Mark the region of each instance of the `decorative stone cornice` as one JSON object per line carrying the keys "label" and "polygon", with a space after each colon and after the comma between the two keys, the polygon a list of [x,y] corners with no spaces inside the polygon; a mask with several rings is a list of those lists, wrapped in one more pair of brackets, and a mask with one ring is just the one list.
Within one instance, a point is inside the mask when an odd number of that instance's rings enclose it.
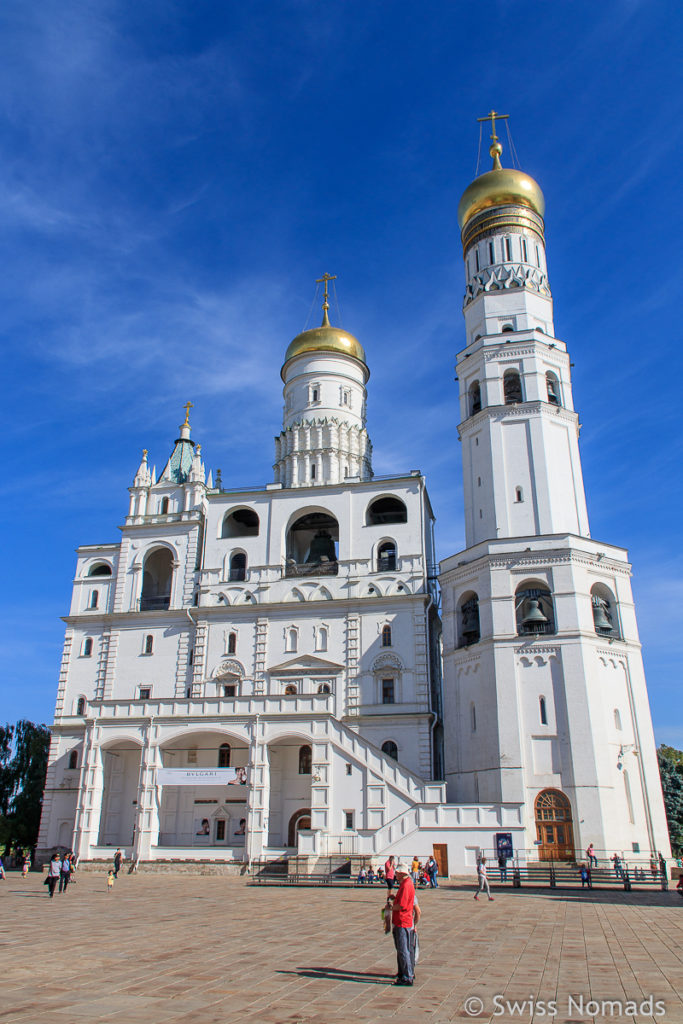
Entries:
{"label": "decorative stone cornice", "polygon": [[546,274],[538,268],[523,264],[491,266],[474,275],[466,285],[463,307],[465,307],[481,293],[513,289],[528,289],[547,297],[552,296]]}

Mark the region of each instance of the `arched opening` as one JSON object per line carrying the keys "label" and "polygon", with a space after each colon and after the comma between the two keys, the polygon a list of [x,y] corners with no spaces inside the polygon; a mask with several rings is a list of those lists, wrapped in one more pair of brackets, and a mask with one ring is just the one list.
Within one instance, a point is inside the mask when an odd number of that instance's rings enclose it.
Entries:
{"label": "arched opening", "polygon": [[260,523],[258,515],[253,509],[247,508],[240,508],[226,514],[223,521],[222,530],[221,534],[222,538],[236,538],[254,536],[258,536]]}
{"label": "arched opening", "polygon": [[98,608],[99,598],[99,592],[96,590],[92,590],[90,596],[89,608],[94,610]]}
{"label": "arched opening", "polygon": [[293,696],[297,695],[297,688],[296,684],[287,684],[284,689],[284,695],[289,696]]}
{"label": "arched opening", "polygon": [[140,601],[140,610],[165,610],[169,608],[170,604],[173,569],[173,556],[168,548],[159,548],[148,554],[144,561],[142,594]]}
{"label": "arched opening", "polygon": [[245,552],[234,552],[230,558],[229,573],[229,582],[245,581],[246,577],[247,558]]}
{"label": "arched opening", "polygon": [[519,372],[513,369],[505,371],[503,380],[504,390],[504,404],[518,404],[523,402],[521,378]]}
{"label": "arched opening", "polygon": [[325,626],[321,626],[317,629],[315,638],[316,642],[316,651],[321,652],[326,652],[328,645],[328,631]]}
{"label": "arched opening", "polygon": [[377,562],[377,572],[395,571],[397,560],[397,549],[394,541],[389,540],[384,542],[378,547]]}
{"label": "arched opening", "polygon": [[381,643],[382,647],[392,647],[392,630],[391,626],[387,624],[382,628],[381,637]]}
{"label": "arched opening", "polygon": [[591,603],[595,632],[599,635],[609,637],[619,637],[620,633],[618,625],[618,618],[615,598],[611,590],[603,584],[597,583],[591,588]]}
{"label": "arched opening", "polygon": [[85,657],[91,657],[93,648],[93,639],[89,637],[86,637],[83,643],[82,656]]}
{"label": "arched opening", "polygon": [[68,767],[71,770],[78,768],[78,751],[74,749],[70,752],[69,756]]}
{"label": "arched opening", "polygon": [[546,703],[545,697],[541,696],[539,700],[539,704],[540,722],[543,726],[548,724],[547,714]]}
{"label": "arched opening", "polygon": [[222,768],[230,767],[231,755],[231,746],[227,743],[223,743],[219,746],[217,763],[217,767]]}
{"label": "arched opening", "polygon": [[370,526],[375,525],[395,524],[407,522],[407,510],[405,504],[399,499],[392,496],[387,496],[376,499],[368,507],[366,515],[366,525]]}
{"label": "arched opening", "polygon": [[459,600],[457,621],[458,627],[458,647],[465,647],[478,642],[481,636],[478,597],[476,593],[467,591]]}
{"label": "arched opening", "polygon": [[480,385],[478,381],[473,381],[469,388],[469,414],[474,415],[480,411],[482,407],[481,390]]}
{"label": "arched opening", "polygon": [[286,548],[286,576],[338,575],[338,556],[339,526],[336,518],[326,512],[315,511],[302,515],[292,523],[288,530]]}
{"label": "arched opening", "polygon": [[523,498],[523,491],[522,487],[515,487],[515,503],[522,503],[524,499]]}
{"label": "arched opening", "polygon": [[557,376],[552,372],[546,372],[546,382],[548,402],[553,405],[560,406],[561,402],[560,385]]}
{"label": "arched opening", "polygon": [[614,721],[615,727],[617,731],[622,731],[622,722],[621,715],[619,709],[614,709]]}
{"label": "arched opening", "polygon": [[547,587],[533,582],[521,584],[517,589],[515,595],[515,606],[517,630],[519,635],[533,635],[550,634],[556,632],[552,595]]}
{"label": "arched opening", "polygon": [[85,714],[86,706],[86,701],[84,697],[79,697],[77,702],[76,709],[76,713],[78,716],[82,716]]}
{"label": "arched opening", "polygon": [[110,566],[104,563],[98,563],[90,567],[88,574],[89,577],[99,577],[110,576],[113,574]]}
{"label": "arched opening", "polygon": [[287,653],[296,653],[298,649],[298,631],[296,627],[291,627],[286,631],[285,642],[285,649]]}
{"label": "arched opening", "polygon": [[535,814],[539,856],[539,860],[572,860],[574,856],[574,847],[571,806],[567,797],[560,790],[548,789],[538,794],[535,803]]}
{"label": "arched opening", "polygon": [[312,770],[312,749],[310,745],[304,745],[299,748],[299,760],[298,775],[310,775]]}
{"label": "arched opening", "polygon": [[397,745],[394,741],[388,740],[383,743],[381,747],[382,752],[392,759],[398,761],[398,749]]}
{"label": "arched opening", "polygon": [[136,823],[138,787],[140,777],[141,747],[132,741],[121,739],[102,749],[102,781],[103,785],[98,842],[98,846],[130,847],[133,840]]}
{"label": "arched opening", "polygon": [[317,692],[320,694],[331,694],[331,687],[328,683],[323,683],[318,686]]}
{"label": "arched opening", "polygon": [[233,656],[236,652],[237,640],[237,636],[235,632],[231,632],[228,637],[227,653]]}
{"label": "arched opening", "polygon": [[153,652],[153,648],[154,640],[153,635],[146,635],[145,640],[144,651],[145,655],[151,655]]}
{"label": "arched opening", "polygon": [[302,830],[310,830],[311,826],[311,813],[310,808],[301,808],[292,815],[289,822],[288,831],[288,845],[290,848],[297,847],[298,843],[298,832]]}

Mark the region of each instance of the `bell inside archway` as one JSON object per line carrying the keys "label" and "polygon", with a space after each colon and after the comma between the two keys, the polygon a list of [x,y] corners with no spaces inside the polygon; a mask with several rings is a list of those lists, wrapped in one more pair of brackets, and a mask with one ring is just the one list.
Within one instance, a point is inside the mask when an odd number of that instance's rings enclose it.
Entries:
{"label": "bell inside archway", "polygon": [[547,618],[543,613],[540,607],[540,601],[536,598],[530,598],[527,603],[526,611],[522,619],[522,625],[526,628],[532,629],[545,626],[548,622]]}
{"label": "bell inside archway", "polygon": [[606,603],[601,598],[593,599],[593,614],[595,629],[602,632],[611,632],[613,627],[611,620],[608,616]]}
{"label": "bell inside archway", "polygon": [[308,556],[306,559],[307,564],[319,562],[323,560],[334,562],[336,561],[336,555],[334,541],[327,530],[319,530],[313,538]]}

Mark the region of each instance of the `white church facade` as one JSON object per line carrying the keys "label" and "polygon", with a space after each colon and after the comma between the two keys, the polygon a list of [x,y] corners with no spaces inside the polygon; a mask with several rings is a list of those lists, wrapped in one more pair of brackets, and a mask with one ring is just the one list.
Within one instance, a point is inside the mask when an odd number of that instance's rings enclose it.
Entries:
{"label": "white church facade", "polygon": [[134,479],[119,543],[79,547],[61,667],[38,851],[43,859],[57,846],[72,848],[83,861],[107,859],[119,845],[135,860],[246,861],[306,854],[312,866],[318,857],[437,853],[444,870],[465,871],[503,835],[522,859],[571,859],[592,840],[597,849],[670,854],[626,552],[590,539],[566,346],[555,338],[545,256],[542,192],[531,177],[500,166],[500,147],[494,137],[494,169],[474,180],[459,206],[466,268],[466,348],[458,357],[467,548],[436,567],[433,510],[420,472],[376,479],[366,424],[368,365],[360,342],[328,320],[327,280],[321,327],[297,335],[284,356],[283,426],[275,442],[274,481],[257,490],[235,491],[208,476],[186,414],[170,457],[158,479],[144,454]]}

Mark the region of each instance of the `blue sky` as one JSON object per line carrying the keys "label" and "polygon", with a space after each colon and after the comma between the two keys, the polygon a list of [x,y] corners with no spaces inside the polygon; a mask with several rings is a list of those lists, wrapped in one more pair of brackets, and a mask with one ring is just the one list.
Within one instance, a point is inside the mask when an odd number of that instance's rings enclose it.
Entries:
{"label": "blue sky", "polygon": [[306,325],[316,276],[336,272],[343,324],[362,340],[371,367],[369,421],[377,474],[420,468],[427,474],[442,557],[464,546],[454,356],[463,344],[463,269],[456,214],[459,196],[476,172],[478,117],[494,107],[508,114],[521,166],[537,178],[546,195],[548,258],[557,332],[573,355],[574,400],[582,421],[581,449],[593,537],[629,548],[657,739],[683,747],[679,665],[683,654],[683,556],[681,552],[680,307],[683,242],[679,188],[683,126],[680,6],[651,0],[615,2],[362,2],[151,0],[136,5],[112,0],[6,0],[0,11],[0,324],[4,351],[2,517],[2,718],[51,721],[76,545],[116,540],[127,508],[127,493],[144,445],[159,468],[170,452],[185,400],[192,399],[194,436],[227,485],[262,485],[272,478],[273,437],[281,427],[281,358],[290,339]]}

